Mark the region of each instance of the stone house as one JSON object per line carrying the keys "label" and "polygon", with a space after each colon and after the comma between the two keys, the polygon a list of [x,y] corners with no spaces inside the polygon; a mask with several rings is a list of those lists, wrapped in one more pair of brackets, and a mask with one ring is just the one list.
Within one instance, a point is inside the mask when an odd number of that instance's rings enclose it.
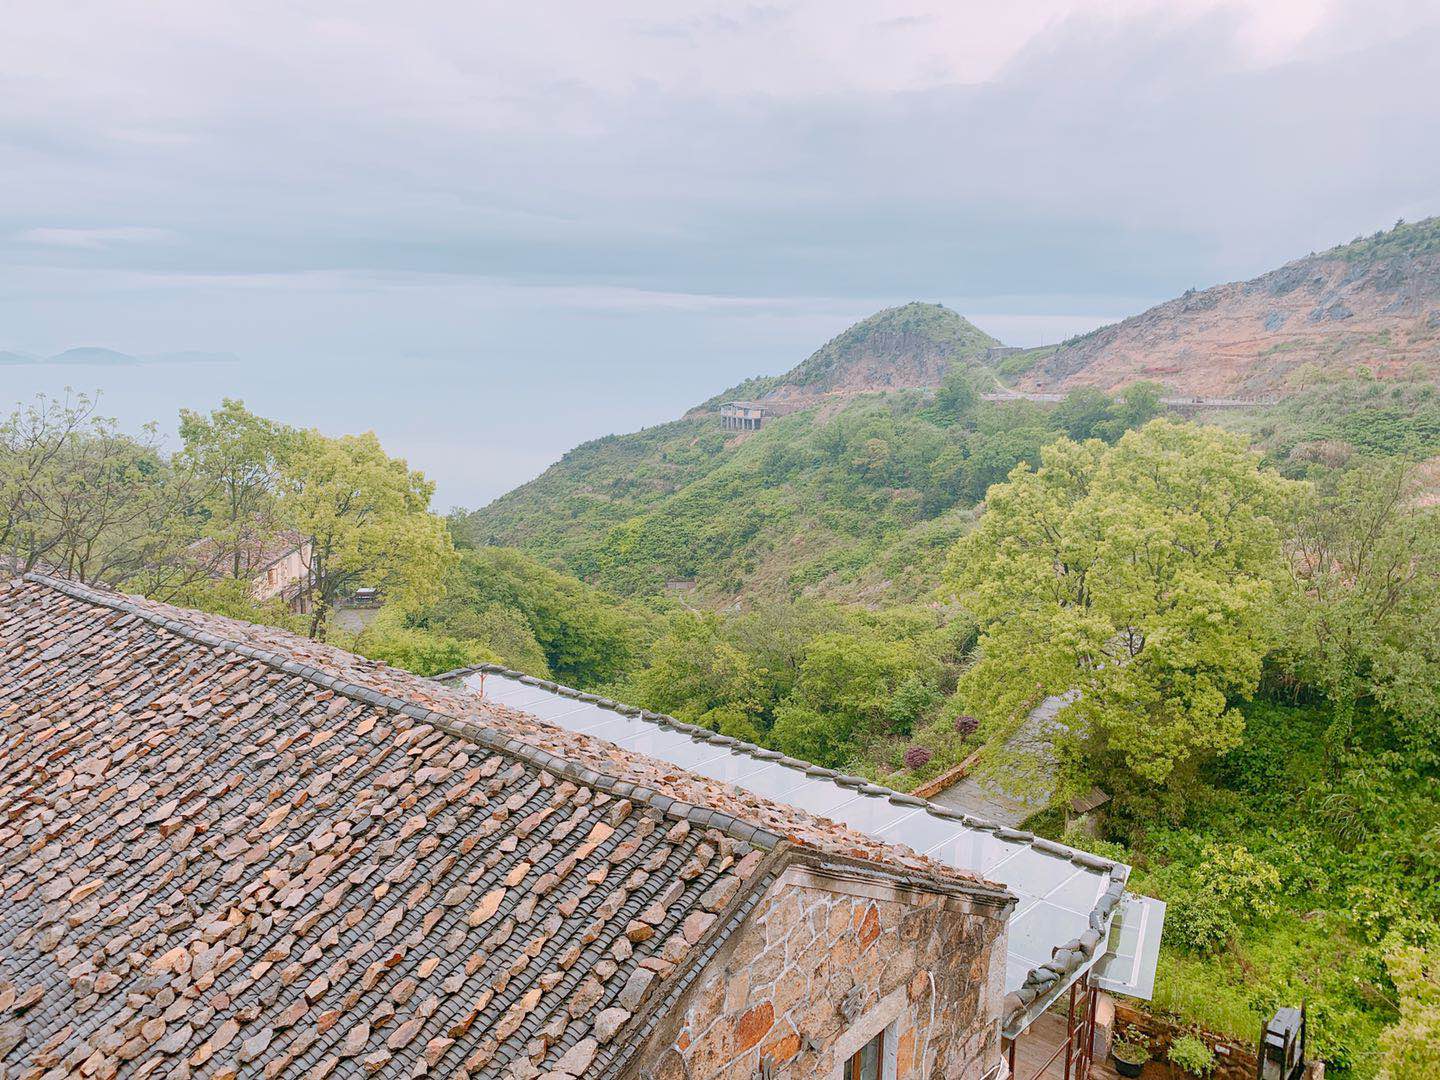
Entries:
{"label": "stone house", "polygon": [[423,679],[287,633],[31,574],[0,583],[0,799],[0,1074],[18,1077],[279,1077],[610,1078],[770,1078],[991,1080],[1007,1071],[1001,1050],[1015,893],[974,873],[808,811],[496,701],[466,686]]}
{"label": "stone house", "polygon": [[303,613],[309,610],[312,574],[310,541],[294,529],[247,537],[235,547],[223,549],[212,540],[203,539],[191,545],[190,553],[215,578],[237,576],[249,581],[251,598],[262,603],[277,599],[283,600],[293,613]]}
{"label": "stone house", "polygon": [[286,532],[256,558],[252,566],[252,594],[256,600],[264,602],[278,597],[284,599],[294,612],[304,612],[308,605],[308,585],[312,576],[310,542],[298,533]]}

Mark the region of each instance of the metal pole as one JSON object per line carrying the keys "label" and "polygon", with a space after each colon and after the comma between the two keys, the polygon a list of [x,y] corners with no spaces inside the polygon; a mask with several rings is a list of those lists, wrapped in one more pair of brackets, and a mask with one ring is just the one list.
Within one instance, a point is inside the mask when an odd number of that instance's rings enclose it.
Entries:
{"label": "metal pole", "polygon": [[1065,1067],[1063,1075],[1066,1080],[1073,1080],[1072,1069],[1073,1049],[1075,1030],[1074,1022],[1075,1011],[1076,987],[1073,982],[1069,988],[1065,1053]]}
{"label": "metal pole", "polygon": [[1096,1017],[1098,1009],[1098,987],[1091,985],[1089,989],[1088,1031],[1086,1048],[1087,1076],[1093,1064],[1096,1026]]}

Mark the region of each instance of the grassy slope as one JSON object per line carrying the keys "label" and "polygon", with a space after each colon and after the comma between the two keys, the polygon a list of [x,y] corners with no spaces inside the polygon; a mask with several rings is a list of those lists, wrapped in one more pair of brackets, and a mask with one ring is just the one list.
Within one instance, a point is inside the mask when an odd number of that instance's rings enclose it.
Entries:
{"label": "grassy slope", "polygon": [[[519,547],[600,584],[630,595],[652,592],[672,578],[697,579],[700,600],[727,598],[742,590],[752,596],[786,596],[809,590],[849,599],[917,595],[933,583],[933,575],[916,567],[939,565],[934,556],[967,525],[968,515],[922,496],[927,460],[947,436],[920,393],[906,390],[854,394],[770,422],[759,432],[741,435],[722,431],[712,410],[722,401],[786,391],[812,393],[899,371],[912,378],[955,363],[977,366],[995,340],[941,305],[911,304],[878,313],[844,331],[784,376],[751,379],[703,404],[682,420],[580,445],[542,475],[470,516],[469,527],[476,543]],[[893,460],[881,468],[868,458],[878,437]],[[835,431],[862,434],[839,446]]]}
{"label": "grassy slope", "polygon": [[1310,1002],[1315,1038],[1337,1075],[1374,1076],[1378,1033],[1396,1018],[1381,966],[1386,930],[1409,917],[1432,918],[1435,908],[1433,863],[1423,851],[1440,817],[1434,801],[1435,781],[1380,753],[1341,765],[1328,762],[1322,746],[1329,716],[1320,708],[1257,701],[1246,706],[1247,729],[1244,746],[1216,764],[1209,794],[1191,807],[1184,828],[1156,831],[1131,854],[1137,863],[1136,888],[1183,905],[1186,893],[1176,873],[1204,842],[1239,844],[1280,871],[1275,915],[1243,928],[1227,949],[1206,958],[1166,944],[1157,979],[1154,1005],[1248,1043],[1277,1005]]}
{"label": "grassy slope", "polygon": [[[927,457],[948,438],[945,427],[928,414],[927,398],[916,392],[857,396],[834,409],[814,409],[777,419],[758,432],[727,438],[712,418],[686,420],[579,447],[542,477],[491,505],[471,519],[476,542],[520,546],[590,580],[630,596],[654,591],[671,578],[696,579],[700,598],[719,600],[743,590],[750,597],[777,597],[812,591],[855,600],[881,595],[917,595],[932,584],[939,553],[967,526],[965,510],[927,505],[921,492],[907,482],[924,480]],[[859,458],[874,437],[886,441],[893,459],[885,469]]]}

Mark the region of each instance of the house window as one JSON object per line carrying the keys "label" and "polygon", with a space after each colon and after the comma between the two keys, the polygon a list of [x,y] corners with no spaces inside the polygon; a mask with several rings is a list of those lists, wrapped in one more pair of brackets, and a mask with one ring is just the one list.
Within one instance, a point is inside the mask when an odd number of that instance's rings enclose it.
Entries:
{"label": "house window", "polygon": [[885,1067],[886,1033],[882,1031],[857,1051],[846,1063],[843,1070],[843,1080],[885,1080],[886,1074]]}

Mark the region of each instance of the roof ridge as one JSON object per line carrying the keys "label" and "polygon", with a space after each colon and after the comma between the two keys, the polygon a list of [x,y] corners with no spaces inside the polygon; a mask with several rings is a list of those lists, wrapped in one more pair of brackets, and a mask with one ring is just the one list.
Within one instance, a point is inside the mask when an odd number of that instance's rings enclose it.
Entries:
{"label": "roof ridge", "polygon": [[[734,838],[770,850],[789,842],[799,851],[812,852],[811,847],[729,813],[676,799],[655,789],[574,762],[512,736],[503,735],[468,717],[457,717],[343,679],[279,653],[215,634],[151,609],[122,594],[31,571],[23,574],[23,580],[44,586],[81,601],[125,613],[207,647],[240,655],[362,703],[394,711],[552,774],[648,806],[670,819],[685,820],[696,827],[716,829]],[[991,896],[993,890],[980,881],[968,882],[921,874],[862,859],[862,863],[881,867],[897,878],[938,891]]]}
{"label": "roof ridge", "polygon": [[993,832],[1001,839],[1024,843],[1048,854],[1069,858],[1078,865],[1098,871],[1111,871],[1118,867],[1130,870],[1125,864],[1027,832],[982,819],[909,793],[898,791],[873,782],[864,777],[849,775],[696,725],[665,714],[632,706],[492,663],[482,663],[431,676],[432,681],[440,682],[479,672],[497,674],[599,707],[675,729],[697,740],[727,747],[732,751],[799,770],[813,777],[832,780],[839,785],[853,788],[860,794],[885,798],[896,805],[911,806],[946,820],[958,821],[972,829]]}

